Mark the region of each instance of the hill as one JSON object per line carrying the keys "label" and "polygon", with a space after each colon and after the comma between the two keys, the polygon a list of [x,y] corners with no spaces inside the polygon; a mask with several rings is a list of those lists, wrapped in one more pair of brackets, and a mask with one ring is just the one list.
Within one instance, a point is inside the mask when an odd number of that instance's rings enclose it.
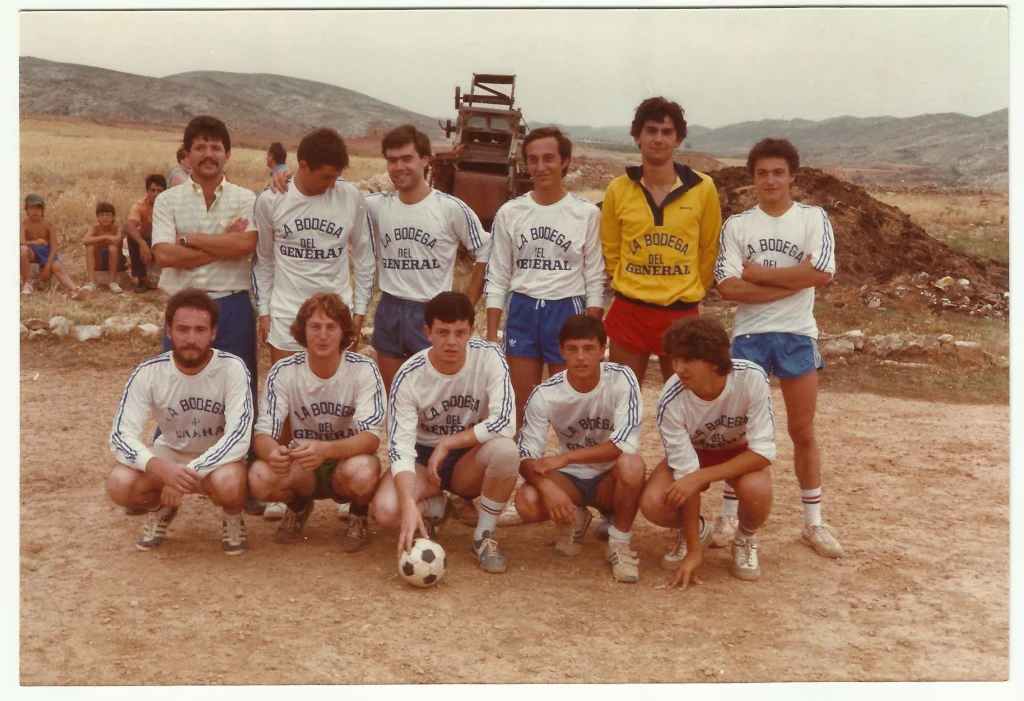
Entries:
{"label": "hill", "polygon": [[340,87],[317,82],[275,75],[216,72],[195,72],[155,78],[88,66],[51,61],[23,56],[20,60],[19,111],[21,115],[75,116],[113,122],[129,122],[183,127],[193,115],[206,113],[218,115],[233,132],[268,135],[280,138],[297,138],[318,126],[330,126],[346,136],[363,136],[370,125],[389,127],[411,122],[438,139],[442,134],[436,120]]}

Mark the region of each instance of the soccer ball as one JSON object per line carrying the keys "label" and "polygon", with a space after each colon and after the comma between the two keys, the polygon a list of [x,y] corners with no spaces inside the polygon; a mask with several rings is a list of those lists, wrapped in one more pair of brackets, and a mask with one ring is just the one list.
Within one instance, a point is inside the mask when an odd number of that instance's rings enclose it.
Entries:
{"label": "soccer ball", "polygon": [[446,568],[446,554],[444,550],[438,543],[422,538],[415,538],[410,552],[403,552],[399,558],[398,569],[400,576],[407,582],[417,587],[424,588],[430,587],[436,584],[443,578]]}

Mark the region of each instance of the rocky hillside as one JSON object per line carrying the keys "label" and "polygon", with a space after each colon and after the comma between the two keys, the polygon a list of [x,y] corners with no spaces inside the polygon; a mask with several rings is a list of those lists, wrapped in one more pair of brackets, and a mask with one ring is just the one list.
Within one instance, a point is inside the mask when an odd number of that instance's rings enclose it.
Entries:
{"label": "rocky hillside", "polygon": [[86,117],[106,121],[184,126],[193,115],[206,113],[217,115],[235,132],[270,135],[281,138],[297,138],[318,126],[330,126],[347,136],[363,136],[370,125],[388,127],[410,122],[437,138],[442,136],[436,120],[337,86],[275,75],[214,72],[197,72],[154,78],[76,64],[61,63],[23,56],[20,60],[19,114]]}

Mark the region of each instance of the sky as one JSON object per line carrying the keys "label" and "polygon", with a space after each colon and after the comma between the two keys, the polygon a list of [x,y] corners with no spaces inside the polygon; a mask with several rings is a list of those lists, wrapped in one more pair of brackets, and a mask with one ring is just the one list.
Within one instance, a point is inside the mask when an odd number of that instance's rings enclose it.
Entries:
{"label": "sky", "polygon": [[517,73],[516,100],[528,122],[602,126],[629,124],[634,107],[644,98],[660,93],[684,106],[688,123],[712,127],[756,119],[821,119],[843,115],[901,117],[940,112],[958,112],[976,116],[1009,106],[1009,29],[1007,8],[908,8],[638,9],[501,10],[497,9],[168,12],[161,11],[21,12],[18,54],[155,76],[199,70],[278,74],[335,84],[435,118],[454,117],[454,87],[468,88],[473,73]]}

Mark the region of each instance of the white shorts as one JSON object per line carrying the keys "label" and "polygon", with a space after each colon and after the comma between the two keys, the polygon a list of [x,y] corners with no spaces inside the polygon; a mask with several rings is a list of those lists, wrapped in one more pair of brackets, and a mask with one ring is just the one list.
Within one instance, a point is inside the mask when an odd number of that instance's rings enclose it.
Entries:
{"label": "white shorts", "polygon": [[[159,439],[149,448],[155,457],[185,465],[199,457],[202,453],[176,450],[160,442]],[[201,478],[196,484],[192,493],[201,494],[209,496],[203,487],[203,482]]]}
{"label": "white shorts", "polygon": [[268,341],[270,345],[279,350],[285,351],[298,352],[304,350],[302,346],[295,341],[290,332],[290,327],[294,320],[294,317],[290,318],[280,317],[271,317],[270,327],[268,335]]}

